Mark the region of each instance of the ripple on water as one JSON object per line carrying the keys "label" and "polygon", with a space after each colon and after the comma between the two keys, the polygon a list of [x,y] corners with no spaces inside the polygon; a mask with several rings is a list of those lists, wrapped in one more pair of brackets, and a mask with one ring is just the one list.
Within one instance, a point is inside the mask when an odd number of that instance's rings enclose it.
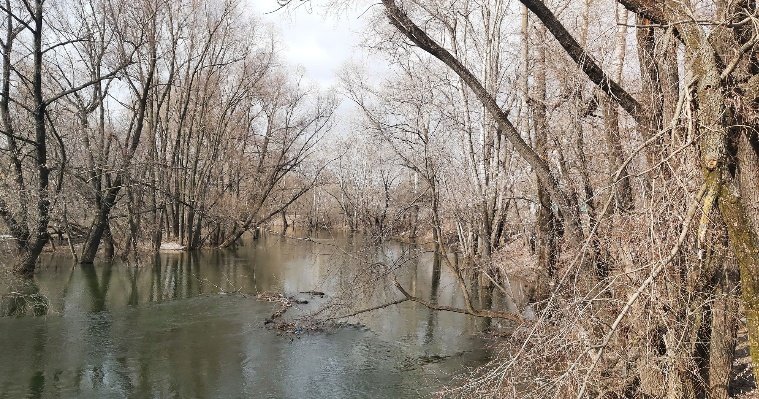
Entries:
{"label": "ripple on water", "polygon": [[[410,304],[380,311],[357,319],[365,328],[342,327],[323,333],[280,335],[265,328],[263,323],[271,314],[274,305],[239,295],[220,295],[220,291],[254,293],[259,290],[296,292],[322,289],[326,266],[317,262],[314,254],[325,249],[317,244],[296,241],[272,244],[264,238],[253,247],[243,247],[233,252],[211,251],[206,253],[162,255],[155,263],[136,268],[116,263],[95,265],[89,268],[44,268],[34,281],[51,302],[48,317],[0,318],[0,398],[35,397],[103,398],[138,397],[192,397],[225,398],[248,397],[294,398],[339,397],[421,397],[449,382],[452,376],[470,366],[481,364],[485,356],[476,340],[471,340],[473,322],[462,315],[434,314]],[[421,262],[412,277],[420,293],[432,292],[446,298],[455,297],[454,284],[444,284],[430,292],[431,265]]]}

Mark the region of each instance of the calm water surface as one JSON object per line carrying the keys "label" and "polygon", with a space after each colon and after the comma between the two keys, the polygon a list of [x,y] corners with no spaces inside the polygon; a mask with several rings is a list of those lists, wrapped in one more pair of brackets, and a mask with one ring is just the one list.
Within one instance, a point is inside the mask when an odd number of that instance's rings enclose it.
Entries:
{"label": "calm water surface", "polygon": [[[450,382],[454,376],[485,362],[487,355],[476,333],[481,322],[459,314],[432,312],[411,302],[351,319],[365,327],[344,327],[321,333],[286,335],[264,328],[264,322],[275,309],[275,305],[255,300],[256,292],[275,291],[304,296],[299,291],[318,290],[333,294],[356,281],[342,275],[356,267],[345,253],[355,244],[350,238],[322,235],[314,243],[269,235],[235,250],[164,254],[137,267],[117,262],[74,268],[68,258],[58,255],[46,258],[35,280],[36,288],[50,303],[46,316],[0,317],[0,398],[335,398],[387,398],[426,397]],[[434,268],[432,254],[425,254],[405,264],[401,282],[416,295],[443,304],[458,304],[453,277]],[[383,249],[386,257],[399,256],[405,249],[397,245]],[[5,285],[2,293],[26,289]],[[306,312],[313,303],[294,311]]]}

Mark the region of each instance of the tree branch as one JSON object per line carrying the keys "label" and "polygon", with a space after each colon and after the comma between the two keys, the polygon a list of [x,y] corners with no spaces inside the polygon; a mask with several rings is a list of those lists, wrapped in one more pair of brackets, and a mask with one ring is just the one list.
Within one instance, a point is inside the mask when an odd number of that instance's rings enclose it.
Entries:
{"label": "tree branch", "polygon": [[547,187],[552,199],[558,206],[565,220],[567,237],[573,244],[580,244],[584,238],[577,209],[572,206],[568,198],[560,188],[546,161],[539,156],[532,147],[527,144],[508,118],[507,114],[498,104],[493,94],[489,93],[475,75],[447,50],[442,47],[412,21],[405,12],[398,7],[394,0],[382,0],[387,16],[392,24],[404,35],[419,47],[444,63],[459,76],[462,80],[475,94],[497,123],[499,128],[522,158],[526,160],[534,170],[539,180]]}
{"label": "tree branch", "polygon": [[543,24],[591,81],[595,84],[614,101],[619,105],[641,125],[646,121],[643,109],[636,99],[620,86],[610,75],[605,72],[577,41],[551,11],[545,5],[542,0],[519,0],[523,4],[539,18]]}
{"label": "tree branch", "polygon": [[446,311],[465,314],[478,317],[482,317],[504,319],[522,323],[526,321],[519,315],[514,313],[477,309],[469,310],[448,306],[433,304],[410,294],[409,292],[405,290],[399,282],[395,280],[396,287],[407,299],[418,303],[432,310],[441,311]]}
{"label": "tree branch", "polygon": [[378,310],[406,302],[410,300],[409,298],[405,298],[397,300],[391,302],[360,310],[348,314],[337,316],[335,316],[324,319],[324,321],[329,321],[351,317],[356,316],[360,314],[366,313]]}
{"label": "tree branch", "polygon": [[108,79],[116,75],[127,66],[133,62],[131,60],[124,63],[119,66],[114,70],[107,74],[95,79],[89,81],[85,83],[80,85],[61,92],[54,96],[48,99],[44,100],[44,105],[46,106],[66,96],[84,89],[94,84]]}

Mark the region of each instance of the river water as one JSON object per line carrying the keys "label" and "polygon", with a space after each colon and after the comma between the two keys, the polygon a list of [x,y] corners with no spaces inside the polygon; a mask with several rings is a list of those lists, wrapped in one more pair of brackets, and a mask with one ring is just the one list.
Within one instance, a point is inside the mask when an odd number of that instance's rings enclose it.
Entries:
{"label": "river water", "polygon": [[[488,360],[478,332],[482,322],[461,314],[431,311],[411,301],[351,318],[351,325],[319,332],[281,333],[263,325],[279,305],[256,300],[257,292],[281,292],[311,301],[294,307],[288,314],[312,313],[321,300],[299,292],[317,290],[342,298],[353,289],[365,308],[393,299],[394,291],[378,289],[373,295],[361,295],[359,282],[351,276],[369,267],[351,255],[357,239],[323,233],[312,241],[266,235],[234,250],[213,250],[190,253],[166,253],[137,265],[116,262],[74,267],[66,255],[50,255],[44,258],[33,283],[23,287],[0,285],[6,298],[5,309],[9,313],[8,292],[37,292],[49,306],[30,307],[24,316],[0,317],[0,398],[381,398],[426,397],[455,382],[454,378]],[[416,296],[444,305],[461,304],[453,277],[436,263],[431,253],[421,253],[398,265],[399,281]],[[405,246],[385,245],[375,256],[389,262],[409,254]],[[42,316],[29,315],[36,309]]]}

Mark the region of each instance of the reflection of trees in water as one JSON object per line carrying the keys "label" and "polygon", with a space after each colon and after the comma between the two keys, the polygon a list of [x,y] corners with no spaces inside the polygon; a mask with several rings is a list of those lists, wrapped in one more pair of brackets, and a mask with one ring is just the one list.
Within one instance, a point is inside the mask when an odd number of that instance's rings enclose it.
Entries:
{"label": "reflection of trees in water", "polygon": [[[433,255],[432,273],[429,302],[436,305],[438,304],[438,292],[440,284],[442,270],[441,265],[441,258],[439,252],[435,251]],[[430,309],[428,311],[427,324],[424,337],[424,343],[429,345],[433,340],[434,331],[436,324],[437,316],[438,312],[434,310]]]}
{"label": "reflection of trees in water", "polygon": [[394,299],[397,294],[392,283],[397,276],[407,281],[414,291],[416,287],[416,272],[412,266],[416,264],[418,253],[410,254],[407,248],[381,242],[376,242],[369,239],[358,239],[352,243],[351,251],[345,253],[340,262],[335,266],[347,272],[339,276],[344,290],[337,296],[342,296],[348,306],[359,307],[368,307],[386,301]]}
{"label": "reflection of trees in water", "polygon": [[40,293],[39,287],[33,279],[19,278],[17,279],[13,278],[8,286],[8,292],[4,294],[0,297],[0,316],[21,316],[29,314],[39,316],[47,314],[49,307],[49,302],[46,296]]}
{"label": "reflection of trees in water", "polygon": [[184,279],[187,268],[192,266],[187,266],[184,253],[172,254],[155,255],[151,276],[151,288],[148,302],[158,302],[171,299],[178,299],[182,297],[181,284]]}
{"label": "reflection of trees in water", "polygon": [[107,296],[111,281],[113,267],[111,262],[108,262],[103,265],[100,279],[93,264],[85,264],[81,265],[81,269],[91,296],[91,312],[100,312],[106,310],[106,306]]}
{"label": "reflection of trees in water", "polygon": [[130,285],[129,291],[129,295],[127,303],[130,306],[137,306],[139,303],[138,275],[141,269],[137,267],[128,266],[126,271]]}
{"label": "reflection of trees in water", "polygon": [[[184,272],[186,267],[186,262],[184,262],[184,252],[177,258],[173,258],[170,262],[169,277],[168,287],[170,287],[169,291],[171,292],[170,299],[181,299],[181,293],[180,289],[182,280],[187,276]],[[187,261],[187,266],[189,263]]]}
{"label": "reflection of trees in water", "polygon": [[[73,269],[68,280],[64,283],[58,278],[66,298],[71,290],[80,290],[77,285],[82,282],[87,294],[85,308],[95,312],[104,310],[110,305],[120,305],[137,306],[141,304],[188,298],[202,295],[207,293],[230,292],[247,289],[254,289],[256,283],[253,263],[239,256],[235,256],[236,252],[228,250],[203,252],[197,251],[182,253],[164,253],[143,259],[139,266],[118,262],[79,266]],[[45,288],[50,288],[48,278],[39,282]]]}
{"label": "reflection of trees in water", "polygon": [[42,397],[45,390],[45,379],[44,372],[40,371],[36,371],[30,379],[29,388],[27,398],[32,398],[37,399]]}
{"label": "reflection of trees in water", "polygon": [[148,299],[149,302],[154,302],[163,297],[162,290],[161,280],[162,269],[161,265],[162,263],[160,255],[156,254],[154,257],[153,265],[151,275],[149,296]]}
{"label": "reflection of trees in water", "polygon": [[[109,348],[113,347],[112,326],[112,319],[107,308],[108,293],[110,288],[113,274],[113,263],[105,262],[102,267],[97,268],[92,264],[81,264],[81,271],[90,295],[91,306],[90,311],[84,319],[86,335],[82,338],[86,341],[98,342],[98,348]],[[78,371],[79,383],[88,382],[94,387],[104,387],[107,383],[105,379],[106,372],[104,363],[108,356],[107,352],[99,355],[100,351],[94,348],[85,348],[91,356],[95,356],[85,368]]]}
{"label": "reflection of trees in water", "polygon": [[[474,299],[476,298],[476,306],[483,310],[489,310],[493,308],[493,304],[494,286],[487,281],[485,281],[483,275],[470,265],[468,267],[469,273],[470,287],[469,291]],[[479,319],[479,328],[484,329],[490,328],[492,324],[492,319],[488,317],[483,317]]]}
{"label": "reflection of trees in water", "polygon": [[[36,347],[33,329],[18,335],[27,353],[42,353],[38,367],[27,362],[14,383],[30,397],[94,397],[112,395],[123,397],[234,397],[235,384],[242,380],[246,384],[263,375],[274,377],[284,368],[258,365],[268,360],[286,360],[285,373],[299,376],[304,366],[317,372],[323,368],[322,355],[332,352],[357,357],[352,341],[358,334],[349,330],[334,347],[327,345],[304,353],[293,349],[293,345],[280,345],[275,337],[270,342],[250,331],[249,322],[241,323],[241,313],[231,304],[232,313],[226,313],[229,303],[215,298],[147,306],[138,311],[119,309],[119,306],[145,304],[149,295],[155,302],[200,295],[203,290],[214,292],[223,283],[250,288],[255,286],[255,268],[270,285],[261,287],[268,290],[279,279],[288,283],[289,289],[324,289],[310,277],[327,261],[345,278],[339,280],[347,291],[356,288],[355,282],[365,282],[352,274],[384,273],[389,270],[370,266],[373,262],[361,262],[337,249],[313,243],[291,246],[283,255],[278,247],[271,253],[241,247],[239,256],[229,251],[213,251],[191,254],[163,254],[145,262],[140,269],[119,262],[74,268],[66,288],[71,294],[63,298],[66,317],[60,318],[46,334],[40,335],[40,346]],[[384,259],[389,263],[408,258],[407,264],[397,264],[399,277],[419,295],[433,303],[448,303],[449,275],[441,269],[441,256],[397,246],[388,249],[364,245],[362,238],[355,239],[345,253],[361,252],[368,259]],[[394,340],[423,338],[426,344],[425,353],[437,354],[441,343],[450,343],[452,339],[445,332],[450,319],[416,306],[404,306],[401,312],[390,312],[374,319],[376,325],[386,325]],[[279,398],[303,388],[290,386],[293,380],[271,378],[273,382],[254,382],[253,387],[264,385]],[[329,373],[338,392],[343,387],[339,382],[365,378],[361,368],[349,369],[358,360],[354,358],[345,364],[345,373]],[[61,292],[48,286],[44,277],[38,282],[44,292]],[[372,356],[360,363],[381,369]],[[64,282],[69,271],[62,271],[58,281]],[[377,294],[384,295],[382,288],[376,287]],[[57,309],[58,298],[51,298]],[[397,291],[388,292],[397,298]]]}
{"label": "reflection of trees in water", "polygon": [[156,302],[168,300],[184,299],[209,293],[237,291],[244,286],[255,287],[255,276],[250,262],[241,262],[236,250],[225,249],[206,252],[194,251],[175,254],[169,253],[155,256],[152,264],[149,285],[148,302]]}
{"label": "reflection of trees in water", "polygon": [[[123,336],[119,325],[114,323],[114,318],[109,308],[109,295],[112,301],[116,301],[126,294],[127,304],[134,306],[139,303],[139,268],[126,264],[106,262],[95,265],[80,265],[81,275],[89,297],[90,303],[89,311],[83,315],[82,324],[83,330],[75,329],[71,331],[78,336],[66,338],[84,342],[82,346],[70,350],[88,360],[81,364],[74,374],[72,381],[78,395],[85,396],[90,388],[95,392],[112,391],[131,397],[134,390],[134,384],[131,376],[121,371],[129,368],[126,357],[118,355],[124,350],[119,344],[119,337]],[[119,283],[118,273],[123,273],[129,285],[124,286]],[[46,394],[50,394],[48,385]]]}
{"label": "reflection of trees in water", "polygon": [[30,379],[27,398],[42,398],[46,388],[46,380],[44,370],[46,363],[47,345],[48,333],[46,324],[42,323],[42,324],[37,325],[31,338],[33,342],[32,365],[36,370]]}
{"label": "reflection of trees in water", "polygon": [[[132,306],[139,304],[148,293],[152,300],[166,300],[190,297],[202,294],[203,280],[210,280],[212,285],[219,285],[219,281],[234,283],[235,279],[228,275],[236,270],[235,263],[245,266],[227,251],[220,251],[212,257],[204,258],[195,253],[154,257],[152,268],[137,268],[117,263],[99,263],[95,265],[82,265],[73,271],[64,289],[64,296],[73,290],[83,293],[82,302],[75,307],[85,311],[81,319],[74,317],[78,327],[71,330],[74,335],[63,337],[64,341],[83,342],[82,346],[69,347],[70,356],[82,356],[86,361],[74,369],[72,373],[48,370],[44,356],[52,350],[48,346],[50,338],[45,331],[30,336],[30,371],[20,383],[24,386],[26,397],[55,397],[62,384],[74,389],[75,395],[116,390],[119,394],[149,397],[156,384],[153,374],[169,366],[163,363],[163,356],[154,359],[151,353],[142,353],[137,356],[119,356],[127,349],[119,345],[118,337],[126,335],[120,329],[129,324],[115,324],[108,309],[121,300]],[[29,278],[7,282],[8,292],[0,296],[0,315],[19,316],[27,314],[44,315],[49,307],[47,298],[41,294],[37,283]],[[197,370],[192,366],[182,371],[183,377],[178,381],[167,381],[163,389],[165,393],[187,391],[183,381],[195,386],[196,392],[207,392],[206,378],[218,379],[207,366]],[[210,363],[218,363],[222,357],[232,356],[227,350],[226,343],[221,342],[212,349],[204,347],[203,353],[187,354],[189,363],[203,364],[207,356],[216,359]],[[121,371],[134,367],[126,362],[127,357],[143,359],[134,376]],[[173,358],[181,357],[183,348],[176,346],[168,350]],[[207,268],[205,278],[200,276],[201,265],[209,260],[214,263]]]}
{"label": "reflection of trees in water", "polygon": [[150,290],[148,298],[148,302],[156,302],[173,299],[180,299],[188,296],[193,290],[193,278],[189,277],[193,274],[193,260],[184,253],[178,254],[166,254],[156,255],[153,262],[150,283]]}

